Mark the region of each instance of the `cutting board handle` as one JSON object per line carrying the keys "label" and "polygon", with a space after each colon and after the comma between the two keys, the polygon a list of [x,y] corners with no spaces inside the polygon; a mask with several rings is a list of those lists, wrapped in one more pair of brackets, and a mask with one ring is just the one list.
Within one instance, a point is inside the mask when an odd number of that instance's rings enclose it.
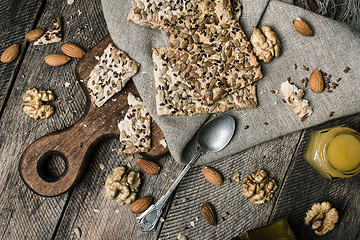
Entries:
{"label": "cutting board handle", "polygon": [[[22,178],[28,187],[38,194],[44,196],[56,196],[61,194],[72,188],[79,179],[83,173],[90,157],[92,151],[94,147],[100,140],[96,133],[89,137],[89,131],[86,131],[84,121],[79,121],[71,127],[52,133],[42,137],[31,144],[24,152],[20,160],[19,171]],[[65,161],[65,169],[61,175],[56,178],[50,176],[43,170],[46,168],[47,160],[54,155],[58,155]]]}

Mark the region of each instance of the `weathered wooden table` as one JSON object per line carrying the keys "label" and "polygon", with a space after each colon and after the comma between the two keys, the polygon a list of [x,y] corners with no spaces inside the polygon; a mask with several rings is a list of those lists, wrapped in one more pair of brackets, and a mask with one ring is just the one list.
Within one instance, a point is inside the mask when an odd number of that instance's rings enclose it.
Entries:
{"label": "weathered wooden table", "polygon": [[[95,151],[92,161],[80,183],[71,191],[58,197],[46,198],[37,195],[27,188],[20,178],[18,171],[19,158],[28,145],[41,136],[73,124],[80,118],[85,106],[85,97],[75,78],[74,70],[77,60],[73,59],[66,65],[55,68],[47,66],[44,62],[44,57],[48,54],[60,51],[61,43],[38,47],[24,42],[24,35],[31,29],[41,26],[48,26],[51,19],[62,15],[64,23],[64,42],[73,42],[88,50],[108,34],[101,7],[100,0],[76,1],[70,5],[65,0],[59,1],[32,0],[26,1],[4,0],[0,3],[0,53],[9,45],[16,43],[21,45],[21,53],[17,60],[10,64],[0,64],[0,239],[76,239],[75,229],[81,230],[81,239],[175,239],[180,232],[192,239],[229,239],[235,236],[243,236],[246,231],[283,218],[288,220],[298,239],[360,239],[360,176],[338,181],[329,181],[318,175],[302,158],[309,134],[313,129],[295,132],[247,150],[227,159],[221,159],[208,165],[220,170],[226,180],[239,170],[242,179],[250,172],[264,167],[275,178],[279,185],[279,189],[273,199],[265,205],[255,206],[242,197],[240,183],[226,181],[220,186],[210,185],[201,174],[201,166],[193,168],[182,182],[167,208],[161,222],[154,233],[140,233],[135,223],[135,215],[131,213],[127,206],[118,206],[113,202],[105,199],[103,184],[107,175],[114,167],[127,163],[124,156],[118,156],[116,150],[120,145],[117,140],[109,140],[100,144]],[[22,111],[22,94],[31,87],[52,89],[58,98],[53,104],[57,112],[49,119],[36,121],[26,116]],[[339,210],[340,220],[335,229],[324,237],[317,237],[304,223],[305,211],[311,207],[313,202],[329,201]],[[143,185],[140,196],[152,196],[157,200],[168,188],[183,167],[168,155],[157,161],[163,168],[158,176],[143,175]],[[219,223],[216,227],[207,225],[201,215],[200,206],[205,201],[210,201],[217,210]],[[360,113],[320,125],[316,129],[342,124],[348,124],[360,132]],[[56,174],[64,167],[59,159],[54,158],[48,168]],[[128,163],[137,168],[134,160]],[[101,169],[99,164],[104,164],[105,168]]]}

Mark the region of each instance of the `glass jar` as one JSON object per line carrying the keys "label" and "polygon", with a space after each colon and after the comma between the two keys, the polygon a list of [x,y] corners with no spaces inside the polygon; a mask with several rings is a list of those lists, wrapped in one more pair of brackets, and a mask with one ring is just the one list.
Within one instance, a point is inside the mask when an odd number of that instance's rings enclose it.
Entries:
{"label": "glass jar", "polygon": [[245,240],[265,240],[263,239],[270,240],[296,240],[296,239],[288,223],[285,219],[283,219],[278,221],[256,229],[248,231],[246,234],[246,238],[242,239]]}
{"label": "glass jar", "polygon": [[309,162],[320,174],[326,178],[331,179],[345,178],[353,176],[360,172],[360,134],[356,131],[344,125],[334,127],[322,130],[312,132],[304,155],[305,160]]}

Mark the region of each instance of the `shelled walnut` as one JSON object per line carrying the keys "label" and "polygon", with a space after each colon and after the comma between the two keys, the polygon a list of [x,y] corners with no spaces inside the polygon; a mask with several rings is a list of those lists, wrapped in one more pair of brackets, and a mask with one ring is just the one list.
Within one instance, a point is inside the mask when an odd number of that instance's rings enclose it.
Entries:
{"label": "shelled walnut", "polygon": [[137,171],[132,171],[128,170],[125,166],[121,166],[114,169],[108,176],[105,183],[105,197],[111,200],[115,199],[115,202],[120,205],[129,204],[135,201],[137,196],[141,182],[140,173]]}
{"label": "shelled walnut", "polygon": [[257,205],[263,204],[267,201],[271,201],[270,200],[273,196],[274,192],[276,191],[278,187],[274,179],[270,179],[267,174],[268,173],[264,170],[262,169],[257,172],[256,172],[249,174],[245,181],[241,186],[243,187],[243,193],[244,197],[249,198],[251,202]]}
{"label": "shelled walnut", "polygon": [[312,229],[318,236],[320,236],[324,235],[330,231],[334,229],[335,225],[338,221],[338,216],[339,218],[338,211],[334,208],[332,208],[330,203],[328,202],[324,202],[320,203],[314,203],[311,208],[311,209],[307,211],[305,219],[305,224],[307,225],[311,225]]}
{"label": "shelled walnut", "polygon": [[55,96],[51,90],[46,90],[33,88],[26,91],[22,98],[25,103],[24,104],[23,110],[26,114],[32,118],[37,119],[44,119],[50,117],[54,112],[54,107],[50,105],[45,105],[44,102],[53,101],[55,98]]}
{"label": "shelled walnut", "polygon": [[254,51],[259,60],[263,60],[266,63],[270,62],[270,60],[274,57],[279,57],[281,53],[281,45],[277,35],[269,26],[262,26],[262,31],[255,27],[251,36],[250,41],[254,48]]}

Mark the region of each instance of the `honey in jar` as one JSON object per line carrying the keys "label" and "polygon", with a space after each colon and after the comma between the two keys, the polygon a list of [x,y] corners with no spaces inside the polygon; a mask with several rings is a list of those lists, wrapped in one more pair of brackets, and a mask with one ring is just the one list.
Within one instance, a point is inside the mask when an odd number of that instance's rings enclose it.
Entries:
{"label": "honey in jar", "polygon": [[343,125],[344,126],[338,126],[322,130],[312,132],[306,149],[304,157],[320,174],[329,179],[344,178],[354,176],[360,172],[360,134],[354,130]]}

